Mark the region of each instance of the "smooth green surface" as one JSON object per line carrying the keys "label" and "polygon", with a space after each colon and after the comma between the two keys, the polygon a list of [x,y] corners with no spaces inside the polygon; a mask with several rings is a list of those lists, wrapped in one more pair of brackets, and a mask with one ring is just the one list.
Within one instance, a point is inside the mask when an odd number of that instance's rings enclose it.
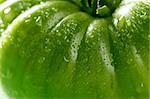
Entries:
{"label": "smooth green surface", "polygon": [[147,1],[143,1],[137,0],[137,1],[128,3],[128,0],[124,0],[120,7],[114,12],[113,17],[105,18],[94,18],[80,10],[79,6],[76,5],[67,1],[52,0],[54,1],[45,2],[34,6],[17,16],[13,21],[2,34],[0,38],[0,74],[2,85],[5,91],[10,98],[11,99],[77,99],[149,99],[148,89],[149,85],[148,79],[149,81],[149,59],[148,61],[149,53],[149,15],[150,3]]}

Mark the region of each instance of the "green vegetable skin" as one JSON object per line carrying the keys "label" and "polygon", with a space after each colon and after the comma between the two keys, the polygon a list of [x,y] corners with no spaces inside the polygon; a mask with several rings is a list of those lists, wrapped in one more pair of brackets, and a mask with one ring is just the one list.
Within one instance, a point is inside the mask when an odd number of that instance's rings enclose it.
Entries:
{"label": "green vegetable skin", "polygon": [[[124,0],[110,17],[105,17],[97,18],[93,17],[87,13],[81,11],[81,7],[76,4],[82,5],[77,0],[75,4],[69,1],[57,0],[43,1],[43,3],[30,1],[20,0],[8,6],[13,8],[17,6],[17,9],[18,13],[15,13],[15,10],[10,10],[7,14],[3,13],[4,9],[0,11],[0,20],[5,23],[5,28],[0,27],[3,29],[7,28],[2,34],[0,38],[0,76],[3,87],[10,99],[148,99],[149,97],[148,89],[149,85],[149,28],[150,4],[149,0]],[[22,6],[22,8],[18,7],[18,2],[22,2],[21,5],[32,4],[28,6]],[[6,17],[2,18],[2,16],[6,16],[8,15],[13,16],[8,19]],[[106,0],[107,4],[110,0]]]}
{"label": "green vegetable skin", "polygon": [[1,22],[0,27],[0,36],[1,34],[7,27],[18,15],[22,13],[26,10],[33,6],[33,5],[38,4],[42,1],[45,1],[43,0],[36,0],[36,2],[31,0],[13,0],[9,1],[11,0],[5,2],[2,0],[4,3],[3,2],[0,6],[0,24]]}

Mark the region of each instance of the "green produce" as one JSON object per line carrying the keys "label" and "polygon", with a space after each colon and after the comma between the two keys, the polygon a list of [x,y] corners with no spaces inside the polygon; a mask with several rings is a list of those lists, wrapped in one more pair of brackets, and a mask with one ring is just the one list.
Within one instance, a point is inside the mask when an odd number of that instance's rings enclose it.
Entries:
{"label": "green produce", "polygon": [[26,10],[33,6],[34,5],[38,4],[43,0],[36,0],[36,2],[31,0],[11,0],[11,1],[9,0],[5,2],[0,5],[0,36],[1,34],[7,27],[18,15],[22,13]]}
{"label": "green produce", "polygon": [[[0,28],[1,32],[0,43],[0,79],[3,89],[10,99],[149,99],[149,48],[150,30],[149,32],[150,4],[150,0],[80,0],[29,0],[14,0],[12,4],[6,5],[6,1],[0,5]],[[12,10],[7,11],[8,7]]]}

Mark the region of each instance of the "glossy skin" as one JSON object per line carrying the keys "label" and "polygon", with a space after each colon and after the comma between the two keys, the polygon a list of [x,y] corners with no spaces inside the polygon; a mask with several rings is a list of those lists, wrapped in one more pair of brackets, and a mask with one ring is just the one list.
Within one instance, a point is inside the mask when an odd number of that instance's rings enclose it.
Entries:
{"label": "glossy skin", "polygon": [[[3,86],[8,96],[14,99],[20,99],[24,98],[31,99],[70,99],[127,99],[148,99],[148,57],[148,53],[149,17],[148,19],[149,13],[150,3],[145,1],[141,2],[139,1],[125,4],[116,10],[112,17],[108,18],[94,18],[83,12],[81,12],[79,7],[67,1],[50,1],[34,6],[20,15],[15,19],[13,21],[3,33],[0,39],[0,69],[1,73],[0,75]],[[130,10],[126,13],[120,13],[124,6],[129,6],[132,5]]]}
{"label": "glossy skin", "polygon": [[34,5],[38,4],[42,1],[45,1],[43,0],[36,0],[36,2],[32,0],[12,0],[8,1],[1,3],[0,8],[0,24],[1,22],[0,27],[0,36],[2,32],[6,29],[9,24],[11,24],[12,21],[19,15],[25,11],[30,8]]}

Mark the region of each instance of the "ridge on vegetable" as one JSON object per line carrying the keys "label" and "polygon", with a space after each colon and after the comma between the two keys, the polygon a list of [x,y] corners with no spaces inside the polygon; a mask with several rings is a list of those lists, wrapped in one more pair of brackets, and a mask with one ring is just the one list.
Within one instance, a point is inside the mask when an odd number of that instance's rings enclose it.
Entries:
{"label": "ridge on vegetable", "polygon": [[149,33],[149,28],[150,4],[149,0],[74,0],[41,0],[35,1],[17,0],[9,2],[4,0],[0,0],[0,55],[0,81],[6,94],[12,99],[54,99],[52,98],[59,99],[149,99]]}

